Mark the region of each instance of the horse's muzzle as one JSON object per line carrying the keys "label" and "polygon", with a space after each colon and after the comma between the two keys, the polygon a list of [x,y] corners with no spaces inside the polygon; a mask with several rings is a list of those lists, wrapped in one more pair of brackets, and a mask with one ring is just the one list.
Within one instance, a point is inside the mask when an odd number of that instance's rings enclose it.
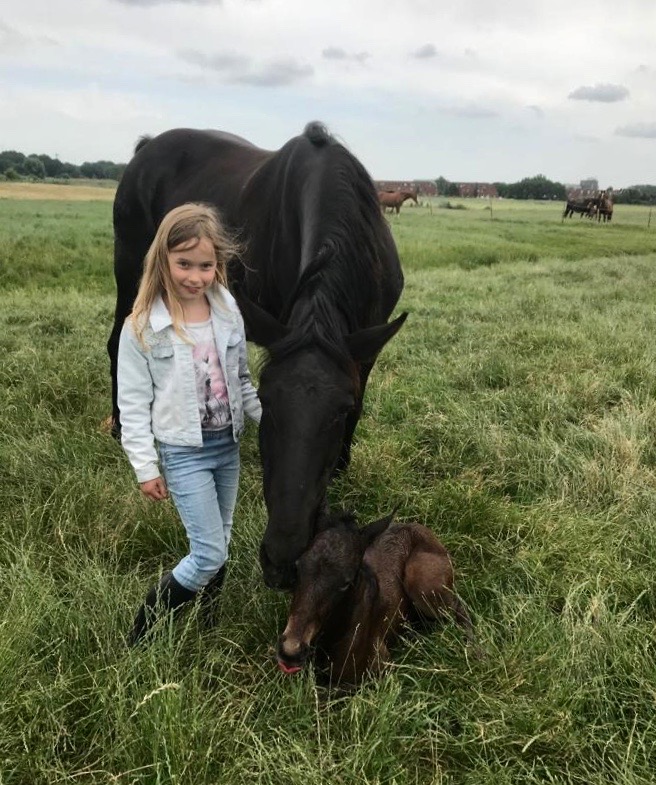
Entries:
{"label": "horse's muzzle", "polygon": [[264,584],[269,588],[278,590],[289,591],[295,587],[297,577],[295,563],[278,565],[273,563],[269,558],[264,545],[260,546],[260,562],[263,573]]}

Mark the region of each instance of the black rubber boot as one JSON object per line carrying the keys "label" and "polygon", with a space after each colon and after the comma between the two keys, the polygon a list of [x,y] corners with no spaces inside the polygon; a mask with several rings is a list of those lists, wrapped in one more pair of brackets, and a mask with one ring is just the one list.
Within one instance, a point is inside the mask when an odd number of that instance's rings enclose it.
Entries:
{"label": "black rubber boot", "polygon": [[133,626],[127,638],[128,646],[133,647],[139,643],[150,630],[159,618],[176,609],[193,599],[197,593],[184,587],[176,581],[171,573],[166,573],[157,585],[151,588],[135,617]]}
{"label": "black rubber boot", "polygon": [[226,575],[226,565],[224,564],[210,581],[203,589],[199,598],[199,618],[205,626],[214,626],[218,597],[221,591]]}

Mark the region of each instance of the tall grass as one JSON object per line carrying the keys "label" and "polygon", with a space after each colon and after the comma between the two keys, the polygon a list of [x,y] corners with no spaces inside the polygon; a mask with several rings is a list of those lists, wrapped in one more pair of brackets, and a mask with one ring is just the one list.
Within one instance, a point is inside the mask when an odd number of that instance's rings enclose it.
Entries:
{"label": "tall grass", "polygon": [[263,587],[256,552],[266,518],[254,431],[243,440],[243,472],[229,572],[216,627],[205,628],[193,609],[140,651],[127,651],[123,637],[146,588],[185,551],[184,536],[171,505],[142,501],[121,448],[99,427],[109,411],[109,379],[105,348],[113,310],[110,203],[1,202],[0,207],[0,567],[0,685],[0,783],[336,783],[563,783],[636,785],[654,781],[656,495],[656,380],[655,327],[656,243],[629,208],[617,209],[612,226],[560,221],[560,205],[494,207],[493,221],[474,200],[463,210],[406,209],[391,221],[405,266],[406,286],[400,307],[411,312],[406,325],[383,352],[371,378],[351,467],[331,488],[331,501],[353,507],[365,521],[399,506],[399,516],[425,523],[437,532],[453,554],[462,594],[475,616],[485,659],[470,660],[461,634],[453,627],[403,642],[388,673],[350,695],[319,687],[310,671],[292,679],[277,672],[271,652],[285,619],[287,598]]}

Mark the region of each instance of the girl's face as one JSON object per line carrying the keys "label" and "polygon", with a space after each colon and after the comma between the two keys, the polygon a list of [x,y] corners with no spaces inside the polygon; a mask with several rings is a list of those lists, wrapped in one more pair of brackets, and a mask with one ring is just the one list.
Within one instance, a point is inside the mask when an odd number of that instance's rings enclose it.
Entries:
{"label": "girl's face", "polygon": [[175,247],[168,252],[168,264],[174,291],[182,304],[190,304],[202,300],[215,281],[217,262],[214,246],[208,238],[203,237],[194,245],[188,243]]}

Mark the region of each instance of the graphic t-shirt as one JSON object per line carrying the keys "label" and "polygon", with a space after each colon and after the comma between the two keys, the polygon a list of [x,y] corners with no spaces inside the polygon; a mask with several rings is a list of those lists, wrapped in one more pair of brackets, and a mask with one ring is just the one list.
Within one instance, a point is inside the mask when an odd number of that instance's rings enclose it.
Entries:
{"label": "graphic t-shirt", "polygon": [[193,356],[195,372],[197,396],[202,430],[217,430],[228,426],[231,421],[231,416],[227,391],[224,374],[220,364],[210,319],[205,322],[193,323],[186,323],[184,328],[193,341]]}

